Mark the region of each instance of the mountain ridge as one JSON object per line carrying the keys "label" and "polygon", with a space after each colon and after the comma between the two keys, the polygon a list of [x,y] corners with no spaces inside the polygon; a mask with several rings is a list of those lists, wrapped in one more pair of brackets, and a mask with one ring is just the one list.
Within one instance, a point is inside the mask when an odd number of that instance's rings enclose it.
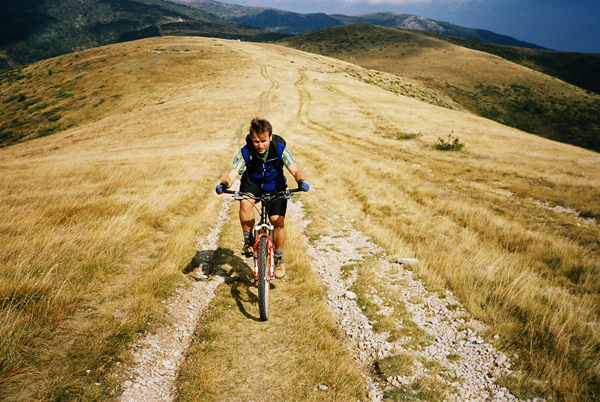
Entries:
{"label": "mountain ridge", "polygon": [[28,63],[94,47],[152,36],[173,35],[201,35],[230,39],[265,41],[283,37],[283,35],[238,25],[215,15],[201,10],[162,0],[131,0],[120,2],[109,0],[89,0],[83,3],[71,0],[41,1],[26,0],[5,5],[3,17],[0,21],[0,53],[4,62],[0,69]]}
{"label": "mountain ridge", "polygon": [[[468,28],[411,14],[392,12],[382,12],[351,15],[339,14],[311,13],[306,14],[264,7],[248,7],[223,3],[212,0],[169,0],[179,4],[183,4],[206,11],[240,24],[288,34],[302,34],[318,29],[364,22],[391,28],[424,30],[425,31],[483,41],[489,43],[538,49],[545,49],[544,47],[486,30]],[[284,24],[279,23],[283,20]]]}

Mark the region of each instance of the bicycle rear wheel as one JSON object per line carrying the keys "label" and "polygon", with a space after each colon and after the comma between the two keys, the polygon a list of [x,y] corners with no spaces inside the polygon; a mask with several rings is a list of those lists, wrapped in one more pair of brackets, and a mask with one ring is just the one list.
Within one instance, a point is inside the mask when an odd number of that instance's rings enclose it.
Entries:
{"label": "bicycle rear wheel", "polygon": [[258,266],[258,299],[260,318],[263,321],[267,321],[269,313],[269,289],[270,285],[269,270],[269,262],[268,241],[267,237],[264,236],[259,239]]}

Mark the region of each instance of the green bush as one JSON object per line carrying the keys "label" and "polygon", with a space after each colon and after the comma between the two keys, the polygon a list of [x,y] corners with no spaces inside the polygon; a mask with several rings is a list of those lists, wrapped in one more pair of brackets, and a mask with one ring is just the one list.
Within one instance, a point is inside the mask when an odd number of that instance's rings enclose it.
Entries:
{"label": "green bush", "polygon": [[440,137],[438,139],[434,144],[434,148],[437,150],[446,151],[457,151],[463,148],[465,144],[460,142],[459,137],[454,137],[449,133],[447,141]]}
{"label": "green bush", "polygon": [[59,92],[56,96],[57,100],[59,98],[69,98],[74,96],[74,94],[73,93],[63,92],[59,91]]}
{"label": "green bush", "polygon": [[9,96],[7,99],[3,100],[3,103],[9,103],[15,100],[17,100],[17,102],[22,102],[27,99],[27,96],[23,94],[19,93],[18,94]]}
{"label": "green bush", "polygon": [[0,133],[0,140],[11,139],[13,136],[13,132],[11,131],[3,131],[1,132]]}
{"label": "green bush", "polygon": [[56,126],[54,127],[45,127],[38,129],[37,134],[38,132],[38,138],[41,137],[47,136],[52,134],[56,131],[58,127]]}

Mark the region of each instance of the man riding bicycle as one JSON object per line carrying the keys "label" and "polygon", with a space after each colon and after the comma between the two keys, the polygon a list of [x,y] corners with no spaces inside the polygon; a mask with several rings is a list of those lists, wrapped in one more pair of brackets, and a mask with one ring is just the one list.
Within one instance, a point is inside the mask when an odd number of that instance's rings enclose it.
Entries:
{"label": "man riding bicycle", "polygon": [[[298,188],[308,192],[310,187],[305,181],[305,177],[282,138],[272,133],[272,126],[267,120],[256,118],[251,121],[249,133],[246,138],[246,145],[242,147],[234,159],[231,169],[216,188],[217,194],[221,194],[232,185],[239,175],[243,173],[240,185],[240,192],[250,193],[258,197],[265,193],[271,193],[287,189],[286,179],[283,170],[284,165],[298,183]],[[281,198],[272,203],[268,212],[270,221],[274,228],[273,240],[275,244],[275,277],[281,280],[285,275],[285,268],[283,254],[286,234],[284,220],[287,207],[287,199]],[[243,255],[251,256],[254,250],[253,245],[252,231],[255,224],[254,209],[255,201],[246,197],[240,203],[240,210],[239,215],[244,237]]]}

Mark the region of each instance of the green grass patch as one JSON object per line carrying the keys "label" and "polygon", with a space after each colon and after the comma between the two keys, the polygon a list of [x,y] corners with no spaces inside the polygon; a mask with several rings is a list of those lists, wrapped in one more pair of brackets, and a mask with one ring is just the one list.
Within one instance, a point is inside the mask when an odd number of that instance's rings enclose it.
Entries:
{"label": "green grass patch", "polygon": [[59,91],[59,92],[56,96],[57,99],[64,99],[73,97],[75,95],[72,93]]}
{"label": "green grass patch", "polygon": [[458,137],[455,137],[449,134],[447,139],[442,139],[444,138],[439,137],[434,144],[434,148],[437,150],[446,151],[459,151],[464,148],[464,143],[461,143]]}
{"label": "green grass patch", "polygon": [[392,376],[412,376],[414,371],[413,369],[415,360],[414,356],[408,353],[401,353],[401,354],[389,356],[385,358],[376,361],[376,366],[380,374],[385,378]]}
{"label": "green grass patch", "polygon": [[43,127],[37,130],[37,137],[43,137],[48,136],[54,133],[58,128],[58,126],[55,126],[51,127]]}

